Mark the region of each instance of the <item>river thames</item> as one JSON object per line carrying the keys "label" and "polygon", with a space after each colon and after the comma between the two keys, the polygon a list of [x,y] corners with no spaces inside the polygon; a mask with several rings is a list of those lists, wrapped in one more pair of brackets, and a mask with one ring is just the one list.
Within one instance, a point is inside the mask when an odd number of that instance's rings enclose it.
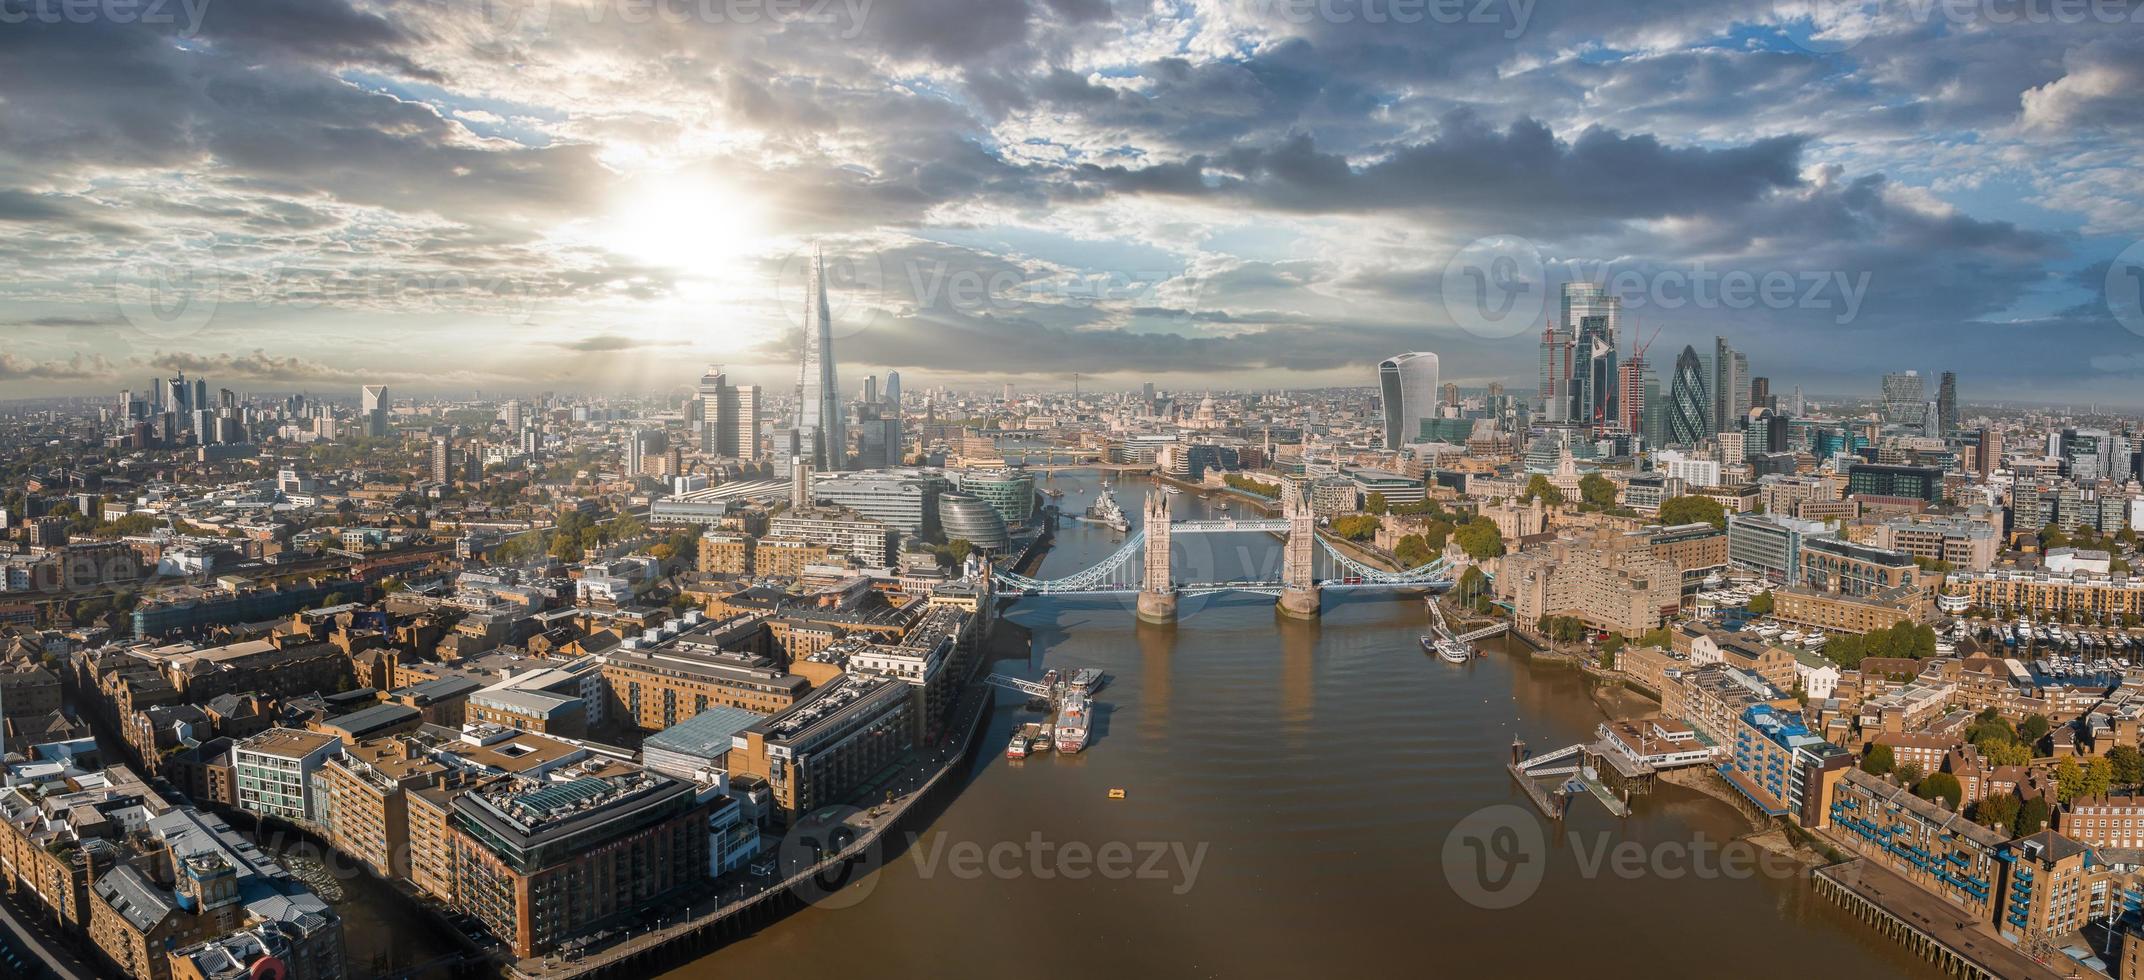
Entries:
{"label": "river thames", "polygon": [[[1466,666],[1446,664],[1418,647],[1426,616],[1419,597],[1328,594],[1320,623],[1277,620],[1269,598],[1185,599],[1176,628],[1136,624],[1129,598],[1021,599],[1007,617],[1033,634],[1029,658],[997,661],[994,670],[1036,678],[1049,668],[1099,667],[1110,676],[1086,753],[1007,761],[1002,748],[1015,724],[1037,717],[1002,697],[957,797],[878,873],[841,896],[848,908],[808,908],[670,975],[681,979],[746,975],[1007,977],[1314,977],[1483,974],[1536,977],[1940,975],[1813,894],[1802,869],[1774,859],[1767,875],[1744,844],[1722,849],[1749,825],[1730,805],[1666,785],[1620,821],[1591,799],[1579,799],[1561,827],[1524,816],[1540,834],[1533,874],[1490,894],[1474,886],[1485,875],[1504,885],[1504,867],[1445,861],[1453,829],[1488,806],[1529,807],[1504,770],[1514,735],[1543,750],[1588,738],[1601,717],[1576,669],[1533,665],[1500,647]],[[1273,578],[1278,539],[1246,534],[1178,536],[1176,578]],[[1119,548],[1121,534],[1066,520],[1043,577],[1082,568]],[[1078,515],[1099,483],[1083,473],[1044,483],[1067,492],[1059,506]],[[1219,516],[1214,504],[1187,493],[1173,498],[1178,518]],[[1135,523],[1148,482],[1135,479],[1117,489]]]}

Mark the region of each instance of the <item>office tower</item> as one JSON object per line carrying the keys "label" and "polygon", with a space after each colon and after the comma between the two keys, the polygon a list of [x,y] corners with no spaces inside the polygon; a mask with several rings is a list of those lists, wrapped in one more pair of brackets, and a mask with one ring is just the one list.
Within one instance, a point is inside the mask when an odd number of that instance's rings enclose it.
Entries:
{"label": "office tower", "polygon": [[431,479],[435,482],[444,484],[452,482],[452,473],[450,465],[451,439],[444,435],[433,436],[430,452]]}
{"label": "office tower", "polygon": [[1940,376],[1936,406],[1937,429],[1933,434],[1940,437],[1956,430],[1958,426],[1958,410],[1955,372],[1945,371]]}
{"label": "office tower", "polygon": [[1003,403],[1010,404],[1014,401],[1015,394],[1012,382],[1006,382],[1002,384],[1001,393],[1001,400]]}
{"label": "office tower", "polygon": [[1980,428],[1978,468],[1979,475],[1985,481],[2001,465],[2003,441],[2001,433],[1990,425]]}
{"label": "office tower", "polygon": [[792,462],[791,470],[790,509],[793,512],[808,510],[813,506],[812,483],[812,467],[809,459],[799,458]]}
{"label": "office tower", "polygon": [[2069,472],[2069,478],[2083,482],[2092,482],[2110,474],[2108,462],[2113,434],[2103,429],[2063,429],[2060,433],[2060,452],[2056,452]]}
{"label": "office tower", "polygon": [[205,380],[197,379],[193,383],[190,402],[191,407],[197,411],[210,407],[208,389]]}
{"label": "office tower", "polygon": [[1640,428],[1639,432],[1646,444],[1653,447],[1666,445],[1669,441],[1666,422],[1668,401],[1663,395],[1657,375],[1647,365],[1643,372]]}
{"label": "office tower", "polygon": [[1156,394],[1153,382],[1145,382],[1142,387],[1142,395],[1145,402],[1151,406],[1155,399]]}
{"label": "office tower", "polygon": [[1688,446],[1695,445],[1714,432],[1709,416],[1714,403],[1708,388],[1704,371],[1694,347],[1687,345],[1676,361],[1671,379],[1668,403],[1665,410],[1666,434],[1670,444]]}
{"label": "office tower", "polygon": [[720,407],[727,435],[722,444],[724,454],[748,461],[760,459],[761,455],[759,436],[762,421],[761,410],[761,391],[758,385],[731,386],[726,385],[722,393]]}
{"label": "office tower", "polygon": [[1603,285],[1586,282],[1565,283],[1562,290],[1562,330],[1573,339],[1570,420],[1593,426],[1604,425],[1618,419],[1618,356],[1619,299],[1607,294]]}
{"label": "office tower", "polygon": [[1539,396],[1543,420],[1551,422],[1567,420],[1571,399],[1572,353],[1573,349],[1572,336],[1552,322],[1545,329],[1542,336],[1539,369]]}
{"label": "office tower", "polygon": [[1647,404],[1647,363],[1641,352],[1634,355],[1620,366],[1619,393],[1620,412],[1617,422],[1623,431],[1642,435]]}
{"label": "office tower", "polygon": [[509,400],[502,405],[500,416],[505,428],[511,433],[517,433],[522,429],[524,420],[521,403],[517,400]]}
{"label": "office tower", "polygon": [[875,404],[879,401],[876,375],[867,375],[864,382],[861,401],[867,404]]}
{"label": "office tower", "polygon": [[1746,413],[1750,403],[1750,383],[1746,355],[1733,349],[1724,338],[1716,336],[1710,393],[1712,398],[1711,429],[1715,433],[1731,430]]}
{"label": "office tower", "polygon": [[1440,403],[1449,406],[1458,406],[1460,402],[1458,387],[1455,383],[1447,382],[1442,385]]}
{"label": "office tower", "polygon": [[858,468],[862,470],[882,469],[891,466],[901,465],[904,461],[900,415],[890,406],[877,403],[868,403],[858,407]]}
{"label": "office tower", "polygon": [[823,256],[815,255],[807,304],[806,346],[800,368],[798,413],[793,432],[795,455],[810,462],[812,470],[837,473],[846,467],[847,442],[832,338],[831,315],[827,294]]}
{"label": "office tower", "polygon": [[1790,414],[1797,418],[1805,417],[1805,400],[1801,387],[1797,384],[1792,390],[1790,405]]}
{"label": "office tower", "polygon": [[1773,408],[1769,377],[1752,377],[1751,382],[1750,404],[1745,408]]}
{"label": "office tower", "polygon": [[384,385],[365,385],[361,391],[361,421],[366,435],[374,438],[386,436],[388,431],[387,419],[388,387]]}
{"label": "office tower", "polygon": [[1409,443],[1421,441],[1422,419],[1433,417],[1430,413],[1437,398],[1439,359],[1434,353],[1414,352],[1397,355],[1380,363],[1378,370],[1380,391],[1385,422],[1385,449],[1396,450]]}
{"label": "office tower", "polygon": [[1910,370],[1902,373],[1886,373],[1882,380],[1883,415],[1885,421],[1900,425],[1917,426],[1921,424],[1925,401],[1923,382],[1917,371]]}
{"label": "office tower", "polygon": [[883,401],[888,404],[898,409],[901,397],[900,384],[900,375],[898,371],[889,371],[886,376],[883,391]]}
{"label": "office tower", "polygon": [[726,377],[719,368],[711,365],[702,374],[697,389],[697,401],[699,409],[699,442],[703,453],[710,455],[726,455],[721,450],[725,437],[725,427],[721,410],[722,393],[726,385]]}

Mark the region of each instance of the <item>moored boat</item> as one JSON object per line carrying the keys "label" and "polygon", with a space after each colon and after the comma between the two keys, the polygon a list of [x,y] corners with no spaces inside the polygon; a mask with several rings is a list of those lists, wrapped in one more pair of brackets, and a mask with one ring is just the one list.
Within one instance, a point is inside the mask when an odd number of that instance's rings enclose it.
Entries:
{"label": "moored boat", "polygon": [[1024,733],[1016,732],[1012,735],[1006,751],[1007,759],[1024,759],[1029,753],[1030,742]]}
{"label": "moored boat", "polygon": [[1076,695],[1066,699],[1057,718],[1055,729],[1055,751],[1065,754],[1076,754],[1084,748],[1088,737],[1091,706],[1085,698]]}

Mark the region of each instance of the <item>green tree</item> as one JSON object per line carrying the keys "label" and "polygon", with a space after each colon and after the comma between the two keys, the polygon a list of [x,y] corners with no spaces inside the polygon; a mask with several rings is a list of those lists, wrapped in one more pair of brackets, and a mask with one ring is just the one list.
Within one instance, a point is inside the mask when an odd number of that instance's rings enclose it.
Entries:
{"label": "green tree", "polygon": [[1864,771],[1873,775],[1886,775],[1895,771],[1895,756],[1893,751],[1888,745],[1874,744],[1867,751],[1860,766]]}
{"label": "green tree", "polygon": [[2050,807],[2042,796],[2022,801],[2011,829],[2012,837],[2023,836],[2038,832],[2046,827],[2051,815]]}
{"label": "green tree", "polygon": [[1389,505],[1385,496],[1380,492],[1372,492],[1366,496],[1364,509],[1369,513],[1375,515],[1386,515],[1389,510]]}
{"label": "green tree", "polygon": [[2063,533],[2057,524],[2051,523],[2041,529],[2038,536],[2041,549],[2043,552],[2049,549],[2064,547],[2070,543],[2069,537]]}
{"label": "green tree", "polygon": [[1477,518],[1458,528],[1455,532],[1458,543],[1469,557],[1477,561],[1499,556],[1505,553],[1505,546],[1499,531],[1493,522]]}
{"label": "green tree", "polygon": [[2085,768],[2073,757],[2064,757],[2055,768],[2056,791],[2058,800],[2064,804],[2085,793],[2087,776]]}
{"label": "green tree", "polygon": [[1770,615],[1774,611],[1775,603],[1773,594],[1770,590],[1766,590],[1753,597],[1747,604],[1747,611],[1753,615],[1760,616]]}
{"label": "green tree", "polygon": [[2085,766],[2081,795],[2088,797],[2102,797],[2108,794],[2112,788],[2114,779],[2114,771],[2110,760],[2104,756],[2091,759]]}
{"label": "green tree", "polygon": [[1374,515],[1348,515],[1333,518],[1331,528],[1335,534],[1352,541],[1365,541],[1374,537],[1382,522]]}
{"label": "green tree", "polygon": [[2046,736],[2051,729],[2050,721],[2043,714],[2035,713],[2026,717],[2018,726],[2018,736],[2020,741],[2030,747],[2037,747],[2040,740]]}
{"label": "green tree", "polygon": [[1393,553],[1403,567],[1414,568],[1432,561],[1435,555],[1424,536],[1419,534],[1411,534],[1401,537],[1395,546]]}
{"label": "green tree", "polygon": [[1580,496],[1585,502],[1602,507],[1611,507],[1616,503],[1617,491],[1613,482],[1601,473],[1595,472],[1582,476],[1579,483]]}
{"label": "green tree", "polygon": [[1925,775],[1924,769],[1916,763],[1909,762],[1898,766],[1897,773],[1900,784],[1910,787],[1919,785]]}
{"label": "green tree", "polygon": [[2020,803],[2019,798],[2011,791],[1991,795],[1978,802],[1972,812],[1975,822],[1988,827],[2007,830],[2016,822]]}
{"label": "green tree", "polygon": [[2124,787],[2134,787],[2144,783],[2144,753],[2133,747],[2125,746],[2117,746],[2109,750],[2106,757],[2112,769],[2112,777],[2115,784]]}
{"label": "green tree", "polygon": [[1916,795],[1929,800],[1942,799],[1952,811],[1958,809],[1962,805],[1964,793],[1961,783],[1954,775],[1946,772],[1936,772],[1926,777],[1914,790]]}
{"label": "green tree", "polygon": [[960,568],[973,550],[973,544],[969,540],[956,538],[932,550],[937,554],[941,565],[950,568]]}
{"label": "green tree", "polygon": [[1674,525],[1698,523],[1710,523],[1719,528],[1725,528],[1727,521],[1725,510],[1719,501],[1710,497],[1686,494],[1663,501],[1659,510],[1659,518],[1663,524]]}
{"label": "green tree", "polygon": [[1529,503],[1538,497],[1551,507],[1562,505],[1566,501],[1563,493],[1544,474],[1535,474],[1529,480],[1525,490],[1520,499]]}
{"label": "green tree", "polygon": [[2020,766],[2029,764],[2031,757],[2031,750],[2026,746],[2012,739],[1989,736],[1990,737],[1972,742],[1989,764],[1996,766]]}

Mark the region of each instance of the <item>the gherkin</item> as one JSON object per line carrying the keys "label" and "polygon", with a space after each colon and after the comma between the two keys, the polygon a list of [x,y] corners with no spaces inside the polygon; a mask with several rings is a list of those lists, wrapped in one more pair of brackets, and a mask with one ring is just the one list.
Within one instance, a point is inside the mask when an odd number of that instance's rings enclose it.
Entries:
{"label": "the gherkin", "polygon": [[1686,346],[1675,362],[1666,412],[1667,435],[1672,444],[1688,446],[1697,444],[1713,432],[1710,416],[1712,403],[1701,362],[1693,346]]}

